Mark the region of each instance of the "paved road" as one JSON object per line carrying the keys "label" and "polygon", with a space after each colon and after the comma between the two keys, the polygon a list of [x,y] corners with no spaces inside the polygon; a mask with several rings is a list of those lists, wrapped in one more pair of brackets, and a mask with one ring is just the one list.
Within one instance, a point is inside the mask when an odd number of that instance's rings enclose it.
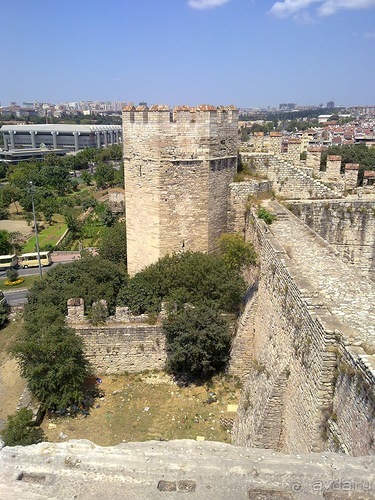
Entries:
{"label": "paved road", "polygon": [[[4,292],[8,302],[12,306],[24,305],[27,301],[27,288],[21,289],[5,291]],[[54,267],[59,264],[65,264],[71,262],[77,258],[77,256],[72,257],[63,255],[59,257],[58,262],[54,262],[51,266],[45,267],[42,268],[43,274],[47,272]],[[20,276],[39,275],[39,269],[37,266],[36,268],[24,269],[19,269],[18,272]],[[6,277],[6,272],[0,272],[0,277]]]}
{"label": "paved road", "polygon": [[27,301],[27,297],[28,289],[26,288],[25,289],[5,291],[4,290],[4,294],[10,306],[16,306],[25,304]]}

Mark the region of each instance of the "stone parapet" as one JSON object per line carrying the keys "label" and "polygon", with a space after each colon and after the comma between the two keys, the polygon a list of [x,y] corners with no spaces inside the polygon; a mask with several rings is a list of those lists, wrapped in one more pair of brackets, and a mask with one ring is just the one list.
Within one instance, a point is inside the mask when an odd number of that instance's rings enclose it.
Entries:
{"label": "stone parapet", "polygon": [[176,499],[187,498],[196,500],[261,499],[277,500],[310,499],[329,499],[333,500],[358,499],[372,499],[375,495],[374,457],[345,457],[334,453],[314,454],[284,455],[267,450],[238,448],[224,443],[183,440],[164,442],[125,443],[110,447],[100,447],[87,440],[73,440],[62,443],[42,443],[31,446],[5,447],[0,452],[0,489],[4,498],[13,499],[55,498],[60,499],[76,498],[89,499],[99,498],[148,500],[156,498]]}

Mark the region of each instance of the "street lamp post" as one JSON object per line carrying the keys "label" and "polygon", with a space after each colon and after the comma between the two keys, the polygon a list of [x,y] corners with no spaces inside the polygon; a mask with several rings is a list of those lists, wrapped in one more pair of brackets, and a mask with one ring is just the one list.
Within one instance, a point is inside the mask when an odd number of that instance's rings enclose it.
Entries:
{"label": "street lamp post", "polygon": [[35,187],[31,181],[29,183],[30,187],[30,191],[32,202],[32,206],[34,222],[35,235],[36,239],[36,247],[38,260],[39,274],[41,278],[42,276],[42,268],[40,256],[39,242],[38,237],[38,230],[37,226],[35,209],[34,200],[34,191]]}

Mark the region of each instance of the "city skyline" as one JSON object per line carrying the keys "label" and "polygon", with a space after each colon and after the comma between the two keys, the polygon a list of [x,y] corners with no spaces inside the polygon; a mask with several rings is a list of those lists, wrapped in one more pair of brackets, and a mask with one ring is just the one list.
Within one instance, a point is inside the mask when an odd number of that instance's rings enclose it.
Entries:
{"label": "city skyline", "polygon": [[284,101],[303,105],[324,105],[330,100],[341,106],[373,105],[375,101],[374,49],[375,45],[375,0],[195,0],[142,0],[138,2],[115,0],[105,3],[96,0],[75,2],[71,0],[5,0],[2,5],[4,35],[0,51],[3,70],[0,98],[1,105],[35,101],[56,103],[86,100],[138,102],[196,105],[200,103],[233,104],[241,108],[277,106]]}

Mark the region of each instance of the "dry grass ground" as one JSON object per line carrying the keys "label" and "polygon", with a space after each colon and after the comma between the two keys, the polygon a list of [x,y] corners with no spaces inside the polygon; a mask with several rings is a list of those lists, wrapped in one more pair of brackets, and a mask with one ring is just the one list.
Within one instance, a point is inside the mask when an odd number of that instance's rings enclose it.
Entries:
{"label": "dry grass ground", "polygon": [[[216,441],[231,442],[230,428],[223,426],[220,419],[233,419],[236,414],[234,410],[240,396],[240,385],[237,380],[227,377],[215,377],[209,385],[194,385],[180,386],[169,375],[162,373],[154,373],[101,376],[102,382],[95,387],[102,393],[96,399],[87,417],[80,413],[75,417],[55,418],[47,415],[42,424],[46,440],[54,442],[66,439],[87,439],[101,446],[115,445],[122,442],[133,441],[185,439],[197,439],[197,437]],[[19,399],[25,387],[25,382],[20,376],[17,364],[7,353],[23,323],[20,311],[11,316],[8,326],[0,331],[0,430],[6,421],[7,416],[16,412]]]}
{"label": "dry grass ground", "polygon": [[88,416],[79,415],[73,418],[61,418],[45,417],[42,427],[48,441],[59,441],[63,439],[88,439],[101,446],[115,445],[122,442],[154,440],[189,439],[201,439],[230,442],[230,430],[219,422],[223,418],[235,418],[235,412],[228,410],[228,405],[236,405],[239,398],[239,384],[235,380],[223,377],[216,377],[210,385],[190,385],[186,387],[180,387],[165,373],[152,373],[152,374],[113,376],[104,376],[98,387],[103,393],[95,402]]}
{"label": "dry grass ground", "polygon": [[3,427],[7,419],[7,416],[16,412],[20,396],[21,396],[26,384],[20,375],[18,366],[16,361],[10,357],[7,351],[11,347],[22,324],[21,313],[17,312],[11,315],[9,325],[0,331],[0,398],[1,402],[0,407],[0,429]]}

